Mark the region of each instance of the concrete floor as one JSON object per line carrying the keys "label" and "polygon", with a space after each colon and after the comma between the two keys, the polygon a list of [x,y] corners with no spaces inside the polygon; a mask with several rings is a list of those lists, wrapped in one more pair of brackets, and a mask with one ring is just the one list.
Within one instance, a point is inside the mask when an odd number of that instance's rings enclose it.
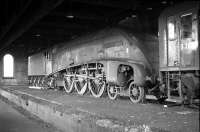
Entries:
{"label": "concrete floor", "polygon": [[39,122],[33,119],[28,118],[30,117],[25,116],[11,106],[0,100],[0,132],[53,132],[56,130],[54,129],[53,129],[44,125],[45,124],[41,124],[41,122]]}
{"label": "concrete floor", "polygon": [[98,99],[93,97],[89,94],[82,96],[77,95],[75,92],[70,95],[66,94],[64,91],[46,90],[42,90],[30,89],[26,87],[1,87],[4,89],[9,89],[13,91],[17,91],[19,93],[26,94],[35,98],[42,99],[62,106],[65,111],[68,108],[73,108],[79,111],[83,111],[90,114],[96,117],[100,117],[106,120],[106,119],[110,120],[115,121],[125,122],[125,124],[129,124],[140,125],[144,126],[145,125],[150,126],[153,130],[160,131],[165,132],[163,131],[178,132],[199,132],[199,109],[193,109],[185,107],[177,106],[169,107],[165,107],[161,104],[148,102],[144,104],[133,104],[129,99],[125,98],[121,98],[117,100],[111,100],[106,97]]}

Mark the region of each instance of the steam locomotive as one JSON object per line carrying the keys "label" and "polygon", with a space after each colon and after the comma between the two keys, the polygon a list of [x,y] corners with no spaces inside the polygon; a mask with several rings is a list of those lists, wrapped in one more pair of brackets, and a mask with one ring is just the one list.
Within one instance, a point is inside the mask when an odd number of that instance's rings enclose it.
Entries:
{"label": "steam locomotive", "polygon": [[[53,88],[58,87],[63,87],[68,94],[75,91],[79,94],[82,95],[89,91],[94,97],[98,98],[102,96],[106,93],[110,99],[114,100],[119,96],[128,96],[133,103],[141,102],[152,94],[158,93],[156,97],[161,98],[163,97],[171,101],[183,99],[182,87],[189,87],[183,84],[182,78],[192,78],[194,86],[197,86],[199,75],[199,18],[198,14],[199,6],[199,2],[190,2],[169,8],[164,11],[159,18],[159,42],[157,37],[149,34],[140,33],[125,29],[117,28],[105,29],[93,34],[87,35],[72,41],[60,44],[44,51],[28,57],[28,76],[30,87],[49,87]],[[148,86],[146,82],[150,82]]]}

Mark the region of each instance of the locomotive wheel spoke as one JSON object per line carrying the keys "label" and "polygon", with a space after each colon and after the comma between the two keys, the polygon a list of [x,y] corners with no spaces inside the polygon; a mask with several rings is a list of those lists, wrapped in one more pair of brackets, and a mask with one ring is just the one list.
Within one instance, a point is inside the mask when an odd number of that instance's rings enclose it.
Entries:
{"label": "locomotive wheel spoke", "polygon": [[103,94],[105,90],[106,86],[105,81],[98,79],[90,79],[89,83],[90,82],[89,84],[90,90],[93,96],[97,98],[101,97]]}
{"label": "locomotive wheel spoke", "polygon": [[108,97],[112,100],[115,100],[116,99],[118,95],[117,88],[116,89],[115,85],[108,85],[107,88]]}
{"label": "locomotive wheel spoke", "polygon": [[37,77],[34,77],[33,84],[33,86],[36,86],[36,83]]}
{"label": "locomotive wheel spoke", "polygon": [[143,101],[144,97],[144,89],[142,87],[138,86],[133,82],[131,82],[129,86],[129,90],[130,94],[129,92],[130,96],[129,96],[131,101],[134,103],[138,103]]}
{"label": "locomotive wheel spoke", "polygon": [[85,94],[87,90],[87,80],[81,77],[77,77],[79,78],[75,81],[75,87],[78,94],[81,95]]}
{"label": "locomotive wheel spoke", "polygon": [[64,77],[63,79],[63,83],[65,91],[68,93],[69,93],[73,92],[74,88],[74,77]]}

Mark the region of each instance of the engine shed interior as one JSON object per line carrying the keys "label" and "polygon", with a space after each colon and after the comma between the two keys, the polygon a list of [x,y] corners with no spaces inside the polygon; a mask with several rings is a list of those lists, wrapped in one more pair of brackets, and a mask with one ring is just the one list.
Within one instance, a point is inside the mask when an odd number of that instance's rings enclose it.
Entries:
{"label": "engine shed interior", "polygon": [[2,101],[11,106],[29,119],[37,122],[36,125],[51,129],[52,124],[52,132],[60,132],[64,131],[75,132],[110,132],[119,131],[130,132],[134,131],[141,132],[172,132],[176,131],[187,132],[199,132],[200,88],[200,64],[199,60],[200,42],[200,0],[166,0],[150,1],[142,0],[0,0],[0,132],[9,129],[8,131],[19,130],[16,126],[20,123],[26,123],[21,128],[25,131],[37,131],[32,124],[30,128],[25,127],[30,123],[15,118],[10,110],[6,108]]}
{"label": "engine shed interior", "polygon": [[[128,91],[125,95],[136,94],[144,94],[143,88],[132,83],[133,81],[138,82],[141,86],[145,81],[145,76],[151,74],[154,81],[158,79],[154,76],[162,76],[162,80],[165,75],[168,80],[164,82],[168,90],[168,95],[171,95],[170,90],[172,86],[170,83],[170,77],[180,73],[177,78],[179,82],[174,87],[175,91],[178,86],[181,86],[181,76],[190,74],[199,76],[199,57],[198,53],[199,37],[199,5],[195,6],[195,11],[190,14],[176,15],[172,18],[168,16],[162,20],[168,19],[166,23],[159,23],[159,19],[162,12],[168,7],[173,7],[178,4],[189,1],[166,0],[162,0],[154,2],[141,1],[137,0],[117,0],[119,1],[111,0],[45,0],[38,1],[28,0],[3,0],[0,4],[0,14],[1,18],[0,25],[0,81],[1,85],[26,85],[31,82],[31,84],[42,84],[46,81],[51,85],[58,86],[58,83],[55,84],[55,78],[71,82],[70,89],[73,84],[74,80],[84,84],[75,84],[81,89],[75,88],[82,94],[82,88],[87,86],[93,78],[93,82],[89,84],[96,83],[105,90],[108,84],[113,95],[113,88],[116,93],[125,89],[132,88],[132,91]],[[113,66],[111,63],[115,58],[127,59],[131,59],[130,65],[127,63],[126,69],[132,69],[127,71]],[[189,55],[185,52],[189,49],[185,46],[180,50],[181,44],[176,46],[179,42],[187,44],[192,35],[196,37],[195,41],[191,39],[191,41],[197,45],[194,49],[198,51]],[[108,30],[116,27],[132,31],[136,34],[132,35],[128,31],[121,34],[124,38],[120,40],[120,34]],[[183,72],[179,72],[181,66],[179,66],[179,59],[185,66],[195,64],[195,69],[191,67]],[[159,71],[163,66],[160,65],[163,63],[168,63],[166,69]],[[109,60],[92,62],[86,62],[94,59],[103,59]],[[119,80],[114,86],[109,83],[110,80]],[[164,33],[167,34],[169,41],[165,41]],[[178,35],[183,35],[180,37],[174,37],[173,31]],[[100,62],[103,64],[99,70],[97,64]],[[162,36],[162,41],[158,41],[159,35]],[[114,68],[119,73],[112,73]],[[140,65],[139,63],[142,59],[144,64]],[[120,63],[116,65],[125,65],[125,63]],[[182,95],[181,91],[178,91],[178,95]],[[113,38],[116,42],[109,41]],[[49,80],[44,80],[47,75]],[[97,31],[101,33],[95,35]],[[195,58],[195,63],[191,58]],[[90,70],[90,66],[95,69]],[[166,27],[169,28],[166,33]],[[162,28],[158,27],[163,24]],[[7,60],[11,61],[6,64]],[[161,71],[162,75],[158,75]],[[101,81],[97,80],[101,77]],[[140,33],[140,36],[135,35]],[[114,79],[114,74],[117,79]],[[133,84],[133,89],[130,85]],[[179,24],[181,29],[179,31]],[[150,34],[149,36],[143,34]],[[180,39],[182,37],[187,39]],[[123,84],[124,79],[126,82]],[[158,44],[160,49],[158,50]],[[6,68],[9,70],[6,72]],[[148,68],[148,74],[146,72]]]}

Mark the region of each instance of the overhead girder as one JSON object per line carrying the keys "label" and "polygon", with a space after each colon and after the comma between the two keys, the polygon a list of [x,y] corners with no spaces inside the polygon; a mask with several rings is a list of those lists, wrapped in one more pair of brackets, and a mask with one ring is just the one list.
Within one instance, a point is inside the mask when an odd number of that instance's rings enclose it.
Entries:
{"label": "overhead girder", "polygon": [[[24,3],[23,8],[20,8],[22,9],[18,12],[14,12],[14,16],[13,14],[12,17],[11,17],[9,22],[5,25],[0,35],[0,41],[11,28],[16,22],[18,19],[19,21],[19,19],[24,13],[31,3],[32,0],[27,0],[25,4]],[[6,15],[8,15],[7,13]]]}
{"label": "overhead girder", "polygon": [[84,30],[97,29],[98,27],[102,27],[102,26],[107,24],[103,23],[102,24],[96,23],[88,23],[84,22],[86,23],[81,23],[80,21],[80,23],[73,21],[75,22],[71,22],[65,21],[67,22],[61,21],[55,22],[51,21],[53,22],[41,22],[43,21],[40,22],[33,26],[35,27],[32,28],[35,28],[39,30],[48,29],[46,30],[51,29],[49,30],[57,28],[58,30],[62,29],[63,30]]}
{"label": "overhead girder", "polygon": [[[81,19],[86,20],[84,19],[89,20],[94,20],[101,21],[105,21],[106,17],[105,16],[101,16],[92,12],[86,14],[85,12],[73,11],[69,11],[71,12],[65,12],[67,13],[61,12],[53,12],[48,15],[53,17],[56,16],[66,17],[66,18],[71,15],[72,16],[75,18]],[[71,19],[70,17],[69,19]]]}
{"label": "overhead girder", "polygon": [[125,3],[123,0],[119,1],[121,0],[71,0],[71,2],[75,2],[88,4],[93,5],[104,6],[118,8],[123,9],[127,9],[134,8],[138,1],[134,0],[127,0]]}
{"label": "overhead girder", "polygon": [[0,51],[4,49],[4,48],[8,46],[25,32],[36,22],[46,15],[53,9],[62,3],[65,0],[41,0],[39,1],[32,1],[31,6],[32,7],[28,6],[23,12],[20,18],[21,19],[18,19],[12,27],[4,36],[0,41],[1,45],[4,45],[0,47]]}

